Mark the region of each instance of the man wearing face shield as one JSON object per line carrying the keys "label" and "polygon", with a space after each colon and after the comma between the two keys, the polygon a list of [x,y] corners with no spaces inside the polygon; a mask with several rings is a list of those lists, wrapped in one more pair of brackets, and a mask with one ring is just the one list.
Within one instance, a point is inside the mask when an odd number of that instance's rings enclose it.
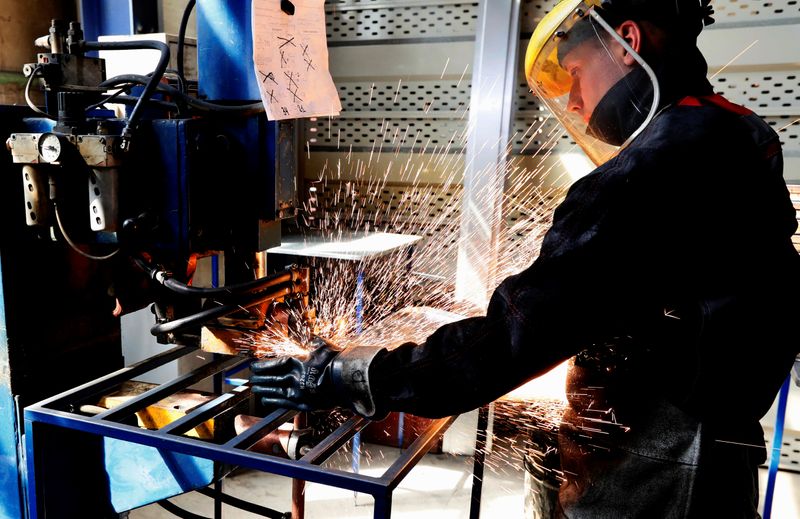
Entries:
{"label": "man wearing face shield", "polygon": [[254,363],[253,390],[268,404],[309,409],[346,406],[365,416],[378,418],[393,410],[434,417],[466,412],[487,403],[573,356],[568,383],[569,406],[559,432],[559,449],[564,477],[553,516],[575,518],[757,518],[757,467],[766,458],[759,418],[767,412],[799,349],[790,329],[797,321],[800,260],[790,241],[798,223],[782,176],[780,139],[757,115],[716,95],[706,78],[707,67],[695,41],[711,13],[707,0],[646,1],[642,0],[563,0],[539,24],[529,46],[525,67],[531,87],[598,167],[574,184],[556,213],[537,260],[528,269],[505,280],[494,293],[485,315],[441,327],[422,344],[407,344],[395,349],[351,348],[341,352],[324,343],[305,360],[281,359]]}

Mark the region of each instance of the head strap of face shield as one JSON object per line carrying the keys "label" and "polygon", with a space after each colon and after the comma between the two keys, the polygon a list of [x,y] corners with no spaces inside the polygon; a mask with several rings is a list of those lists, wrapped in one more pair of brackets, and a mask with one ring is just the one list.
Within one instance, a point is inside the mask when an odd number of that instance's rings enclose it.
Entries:
{"label": "head strap of face shield", "polygon": [[602,0],[595,9],[609,24],[615,27],[626,20],[643,20],[648,21],[661,28],[695,39],[705,27],[714,23],[714,10],[710,0],[657,0]]}

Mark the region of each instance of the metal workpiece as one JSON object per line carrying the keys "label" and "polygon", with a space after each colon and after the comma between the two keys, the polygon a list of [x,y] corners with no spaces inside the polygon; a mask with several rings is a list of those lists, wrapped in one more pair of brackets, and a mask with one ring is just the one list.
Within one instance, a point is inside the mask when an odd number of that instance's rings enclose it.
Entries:
{"label": "metal workpiece", "polygon": [[[48,487],[56,482],[41,475],[40,470],[57,466],[62,438],[96,438],[157,449],[166,460],[183,455],[184,461],[199,458],[234,466],[240,466],[304,481],[308,481],[371,495],[375,500],[374,518],[390,518],[392,492],[452,422],[453,418],[436,419],[419,437],[380,477],[373,477],[320,466],[370,421],[360,417],[351,417],[313,446],[305,443],[292,445],[302,457],[298,460],[252,451],[268,436],[283,437],[280,428],[298,415],[297,411],[278,409],[262,418],[250,419],[246,430],[229,438],[221,437],[208,441],[183,435],[206,420],[225,420],[252,397],[247,385],[234,388],[187,412],[185,416],[159,429],[150,430],[131,425],[129,418],[135,413],[173,393],[184,390],[201,379],[225,373],[247,359],[216,355],[209,362],[180,378],[153,388],[119,406],[98,414],[88,415],[78,410],[124,382],[182,357],[197,355],[197,349],[189,347],[179,347],[28,407],[24,410],[27,460],[29,478],[28,499],[31,519],[54,517],[52,510],[63,510],[59,498],[67,498],[63,493]],[[88,453],[83,453],[86,459],[93,459]]]}

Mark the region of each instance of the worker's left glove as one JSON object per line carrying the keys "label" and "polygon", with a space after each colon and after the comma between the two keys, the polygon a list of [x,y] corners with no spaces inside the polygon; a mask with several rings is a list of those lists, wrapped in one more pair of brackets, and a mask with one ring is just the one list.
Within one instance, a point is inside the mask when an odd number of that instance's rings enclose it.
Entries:
{"label": "worker's left glove", "polygon": [[254,362],[250,367],[253,374],[251,378],[252,392],[259,396],[263,405],[289,408],[305,411],[328,409],[341,406],[351,408],[363,416],[373,417],[375,413],[375,405],[369,384],[369,365],[375,356],[382,348],[353,347],[343,351],[323,339],[317,337],[312,342],[312,349],[307,358],[303,359],[285,357]]}

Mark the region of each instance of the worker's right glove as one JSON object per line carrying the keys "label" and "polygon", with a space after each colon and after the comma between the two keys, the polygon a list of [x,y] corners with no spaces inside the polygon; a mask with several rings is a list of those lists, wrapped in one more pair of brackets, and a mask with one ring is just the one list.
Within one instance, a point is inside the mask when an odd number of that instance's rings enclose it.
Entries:
{"label": "worker's right glove", "polygon": [[363,416],[372,418],[375,414],[375,404],[369,382],[369,367],[372,360],[383,348],[352,347],[342,351],[330,343],[318,337],[312,342],[313,348],[306,359],[285,357],[254,362],[250,367],[254,375],[250,378],[253,393],[259,396],[264,405],[289,408],[305,411],[343,407],[351,408]]}

